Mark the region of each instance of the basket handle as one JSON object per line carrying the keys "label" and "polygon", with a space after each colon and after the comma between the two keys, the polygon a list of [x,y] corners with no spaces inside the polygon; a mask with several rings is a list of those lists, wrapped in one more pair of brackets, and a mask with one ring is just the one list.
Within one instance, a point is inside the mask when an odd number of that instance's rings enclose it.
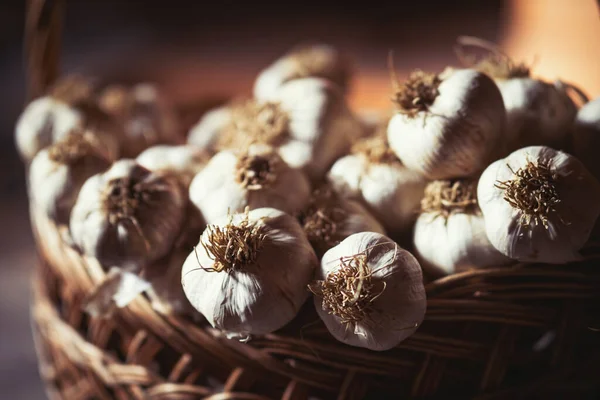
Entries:
{"label": "basket handle", "polygon": [[31,100],[42,95],[57,78],[59,74],[60,51],[63,20],[66,0],[27,0],[25,21],[24,44],[24,54],[26,70],[27,100]]}

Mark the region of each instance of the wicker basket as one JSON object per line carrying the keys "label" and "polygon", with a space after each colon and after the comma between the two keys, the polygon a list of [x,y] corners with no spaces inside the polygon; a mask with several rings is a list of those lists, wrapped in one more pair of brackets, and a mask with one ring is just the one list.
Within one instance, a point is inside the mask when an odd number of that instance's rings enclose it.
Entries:
{"label": "wicker basket", "polygon": [[[94,319],[81,312],[82,301],[103,278],[104,272],[98,262],[83,257],[64,243],[58,228],[32,207],[31,216],[40,256],[34,280],[32,316],[41,373],[52,399],[297,399],[474,398],[488,399],[519,398],[595,398],[599,387],[600,335],[596,330],[600,292],[600,269],[594,261],[600,250],[587,247],[587,261],[561,266],[529,265],[464,272],[426,284],[428,308],[424,323],[414,335],[389,352],[375,352],[343,345],[332,338],[318,318],[309,301],[296,319],[281,331],[243,343],[226,339],[208,325],[152,307],[150,300],[141,295],[125,308],[117,310],[110,319]],[[27,38],[31,96],[39,95],[55,77],[62,1],[29,0]]]}

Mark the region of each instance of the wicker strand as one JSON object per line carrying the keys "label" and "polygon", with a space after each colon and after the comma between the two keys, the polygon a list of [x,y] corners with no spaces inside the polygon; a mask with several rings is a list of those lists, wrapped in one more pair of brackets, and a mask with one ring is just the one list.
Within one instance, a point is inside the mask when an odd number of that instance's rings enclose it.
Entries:
{"label": "wicker strand", "polygon": [[59,69],[62,29],[66,0],[27,0],[27,8],[25,24],[24,59],[26,67],[27,91],[27,100],[29,101],[43,94],[47,89],[57,78],[59,74]]}

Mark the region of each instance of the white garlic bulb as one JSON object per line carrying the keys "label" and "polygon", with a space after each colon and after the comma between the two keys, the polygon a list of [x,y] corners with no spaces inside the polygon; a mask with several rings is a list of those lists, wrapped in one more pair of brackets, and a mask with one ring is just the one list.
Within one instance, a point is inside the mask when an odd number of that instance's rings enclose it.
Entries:
{"label": "white garlic bulb", "polygon": [[187,139],[187,143],[191,144],[209,153],[214,153],[217,149],[220,135],[231,122],[232,114],[231,106],[226,105],[207,111],[200,119],[190,130]]}
{"label": "white garlic bulb", "polygon": [[328,81],[316,78],[303,78],[284,83],[271,103],[252,100],[232,103],[228,109],[219,108],[208,113],[191,132],[187,141],[209,149],[221,149],[242,148],[251,143],[265,143],[276,147],[280,155],[290,166],[302,169],[314,181],[321,179],[327,170],[336,159],[347,152],[352,142],[363,134],[363,126],[347,107],[340,91]]}
{"label": "white garlic bulb", "polygon": [[31,102],[25,109],[17,122],[15,136],[17,147],[23,159],[30,162],[40,150],[50,145],[57,140],[68,134],[68,132],[82,124],[83,118],[82,113],[64,103],[49,96],[45,96]]}
{"label": "white garlic bulb", "polygon": [[252,145],[245,151],[239,154],[229,151],[223,151],[216,154],[208,163],[203,170],[198,173],[192,181],[189,190],[189,198],[200,211],[206,222],[210,224],[229,212],[241,212],[247,207],[254,209],[264,207],[276,208],[293,215],[302,210],[308,202],[310,195],[310,184],[302,172],[287,165],[275,151],[272,147],[265,145]]}
{"label": "white garlic bulb", "polygon": [[281,328],[294,318],[309,294],[306,288],[318,264],[316,256],[297,221],[286,213],[270,208],[261,208],[244,213],[225,216],[206,229],[194,251],[190,253],[182,268],[182,284],[186,295],[191,303],[208,321],[212,326],[225,332],[230,337],[242,338],[254,334],[266,334]]}
{"label": "white garlic bulb", "polygon": [[152,172],[141,166],[132,160],[119,160],[109,170],[88,179],[81,189],[70,218],[70,228],[74,243],[85,255],[96,258],[106,268],[114,266],[136,270],[168,253],[181,228],[186,200],[184,189],[172,175]]}
{"label": "white garlic bulb", "polygon": [[72,132],[84,131],[88,134],[93,134],[106,155],[112,160],[117,159],[119,152],[119,146],[115,136],[115,126],[108,116],[97,107],[92,96],[92,87],[89,82],[78,77],[65,77],[49,90],[49,94],[34,100],[27,105],[17,121],[15,132],[15,139],[19,153],[25,161],[30,162],[39,151],[62,139]]}
{"label": "white garlic bulb", "polygon": [[584,105],[578,112],[575,120],[573,136],[573,150],[574,154],[598,180],[600,177],[600,160],[597,152],[600,147],[600,97]]}
{"label": "white garlic bulb", "polygon": [[477,184],[475,180],[464,179],[452,181],[434,181],[428,184],[421,205],[421,211],[414,228],[414,247],[416,255],[424,269],[437,276],[455,273],[466,269],[505,265],[511,261],[492,246],[487,237],[484,220],[478,205],[476,196]]}
{"label": "white garlic bulb", "polygon": [[484,217],[487,235],[493,246],[506,256],[522,261],[531,261],[555,264],[568,262],[580,258],[578,252],[588,239],[595,222],[600,212],[600,184],[585,168],[581,162],[571,155],[543,146],[533,146],[517,150],[504,159],[499,160],[490,165],[483,173],[478,184],[478,201]]}
{"label": "white garlic bulb", "polygon": [[380,130],[374,136],[356,143],[350,154],[337,160],[326,177],[334,189],[343,197],[354,199],[365,205],[390,233],[400,233],[410,227],[416,216],[426,183],[426,179],[422,175],[407,168],[401,163],[390,149],[385,136],[385,131]]}
{"label": "white garlic bulb", "polygon": [[145,150],[136,158],[136,162],[140,165],[152,171],[162,171],[173,172],[182,182],[187,187],[193,178],[206,164],[209,158],[207,153],[195,146],[191,145],[155,145]]}
{"label": "white garlic bulb", "polygon": [[563,84],[559,82],[553,84],[528,77],[508,77],[506,78],[496,78],[496,83],[502,94],[506,110],[507,121],[506,134],[507,148],[511,150],[532,145],[544,145],[557,148],[564,148],[568,143],[571,126],[578,109],[569,96]]}
{"label": "white garlic bulb", "polygon": [[350,66],[347,60],[333,47],[321,44],[296,48],[275,62],[259,74],[254,86],[254,97],[261,101],[274,101],[277,97],[277,92],[284,83],[296,79],[310,77],[317,77],[329,80],[339,86],[343,91],[347,91],[351,75]]}
{"label": "white garlic bulb", "polygon": [[142,83],[129,88],[116,85],[107,87],[100,95],[99,102],[101,108],[115,119],[121,127],[119,138],[121,145],[121,149],[123,157],[134,157],[148,147],[157,144],[179,144],[183,142],[175,113],[170,104],[154,85],[146,83]]}
{"label": "white garlic bulb", "polygon": [[331,188],[325,185],[313,191],[309,204],[299,217],[300,222],[304,229],[306,235],[319,257],[323,255],[326,251],[335,246],[347,237],[357,232],[374,232],[385,234],[384,228],[360,203],[343,198],[335,194]]}
{"label": "white garlic bulb", "polygon": [[337,340],[350,345],[381,351],[390,349],[411,335],[423,321],[426,308],[426,297],[420,265],[413,256],[390,239],[383,235],[371,232],[353,234],[323,255],[320,269],[317,274],[317,281],[309,286],[314,295],[314,302],[317,312],[329,331]]}
{"label": "white garlic bulb", "polygon": [[29,171],[29,188],[31,201],[34,206],[42,209],[51,220],[60,225],[64,224],[68,225],[71,211],[81,188],[88,178],[105,170],[110,166],[110,162],[87,136],[80,133],[74,133],[69,135],[47,148],[39,152],[32,161]]}
{"label": "white garlic bulb", "polygon": [[448,179],[468,176],[482,170],[496,155],[505,123],[505,111],[501,95],[495,83],[487,76],[477,71],[468,69],[446,71],[444,76],[424,73],[420,71],[413,72],[407,81],[397,89],[395,101],[399,108],[398,113],[391,118],[388,128],[388,139],[391,148],[406,167],[416,171],[432,179]]}
{"label": "white garlic bulb", "polygon": [[[567,86],[560,81],[549,83],[531,77],[531,70],[527,64],[514,62],[508,55],[504,53],[494,44],[481,39],[467,36],[458,38],[457,54],[463,63],[488,75],[495,81],[502,95],[506,111],[507,122],[503,142],[507,153],[523,147],[534,145],[543,145],[558,148],[563,148],[568,144],[570,128],[578,109],[567,93]],[[476,63],[476,57],[466,52],[469,46],[488,52],[487,56]]]}

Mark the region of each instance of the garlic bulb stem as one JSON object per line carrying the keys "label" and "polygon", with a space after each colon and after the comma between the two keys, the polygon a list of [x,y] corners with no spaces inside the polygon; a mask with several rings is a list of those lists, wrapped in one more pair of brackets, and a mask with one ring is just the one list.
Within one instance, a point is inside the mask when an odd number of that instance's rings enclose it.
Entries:
{"label": "garlic bulb stem", "polygon": [[504,192],[504,199],[514,208],[520,210],[520,223],[523,225],[528,225],[533,222],[536,226],[540,223],[547,229],[549,228],[548,223],[548,217],[552,214],[557,212],[556,207],[561,201],[557,188],[557,174],[551,170],[549,161],[541,159],[534,163],[528,160],[526,165],[514,171],[508,164],[507,166],[513,174],[513,178],[509,180],[496,182],[496,187]]}

